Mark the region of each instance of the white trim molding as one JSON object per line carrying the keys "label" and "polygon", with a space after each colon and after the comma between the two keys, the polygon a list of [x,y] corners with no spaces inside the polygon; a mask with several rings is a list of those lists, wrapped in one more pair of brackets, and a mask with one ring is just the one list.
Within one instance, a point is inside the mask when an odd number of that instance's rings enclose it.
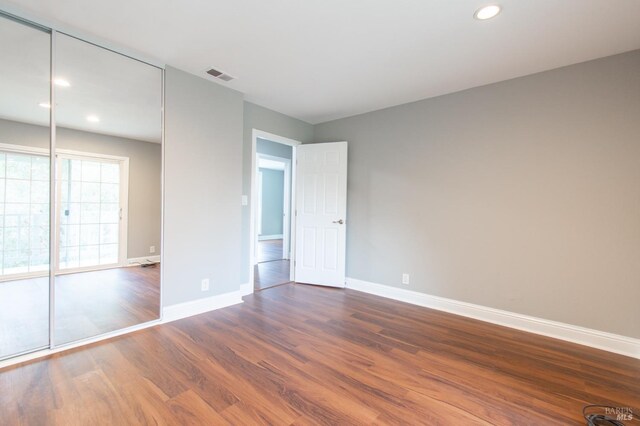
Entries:
{"label": "white trim molding", "polygon": [[635,358],[640,359],[640,339],[633,338],[573,325],[469,303],[390,286],[368,282],[348,277],[346,281],[347,288],[424,307],[442,311],[512,328],[591,347]]}
{"label": "white trim molding", "polygon": [[241,303],[243,303],[242,285],[239,290],[234,291],[181,303],[163,307],[162,312],[162,323],[166,323],[200,314],[219,309]]}
{"label": "white trim molding", "polygon": [[258,238],[259,241],[274,240],[284,239],[283,238],[283,234],[276,234],[272,235],[259,235]]}
{"label": "white trim molding", "polygon": [[240,293],[241,297],[243,297],[252,294],[254,289],[254,286],[252,282],[247,283],[241,284],[240,289]]}

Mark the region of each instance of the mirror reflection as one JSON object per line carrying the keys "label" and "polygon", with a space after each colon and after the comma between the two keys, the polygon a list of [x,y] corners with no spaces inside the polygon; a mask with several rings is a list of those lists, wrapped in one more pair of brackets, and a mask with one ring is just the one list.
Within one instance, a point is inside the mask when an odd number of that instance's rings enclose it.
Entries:
{"label": "mirror reflection", "polygon": [[50,87],[50,33],[1,16],[0,18],[0,359],[49,346],[49,215],[50,160],[49,151],[50,141],[49,115]]}
{"label": "mirror reflection", "polygon": [[56,165],[58,243],[55,261],[55,306],[54,341],[58,345],[128,327],[159,318],[160,300],[161,164],[161,70],[152,66],[68,36],[58,33],[56,41],[55,99],[56,103]]}

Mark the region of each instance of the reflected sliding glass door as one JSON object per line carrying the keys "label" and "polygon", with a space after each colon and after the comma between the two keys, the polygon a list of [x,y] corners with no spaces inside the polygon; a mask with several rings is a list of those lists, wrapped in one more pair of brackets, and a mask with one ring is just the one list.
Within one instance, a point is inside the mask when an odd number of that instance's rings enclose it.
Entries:
{"label": "reflected sliding glass door", "polygon": [[127,216],[125,211],[128,163],[127,159],[104,159],[74,155],[58,154],[58,193],[60,200],[58,204],[59,242],[58,271],[67,273],[102,268],[125,266],[126,260],[126,245],[120,243],[126,241],[126,227],[122,220]]}

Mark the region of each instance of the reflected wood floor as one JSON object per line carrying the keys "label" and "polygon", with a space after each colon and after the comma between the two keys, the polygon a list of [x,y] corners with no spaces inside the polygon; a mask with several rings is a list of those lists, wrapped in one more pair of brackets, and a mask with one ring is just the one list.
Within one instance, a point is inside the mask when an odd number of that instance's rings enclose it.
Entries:
{"label": "reflected wood floor", "polygon": [[290,282],[290,260],[282,260],[283,252],[283,239],[277,240],[266,240],[258,242],[258,258],[260,263],[254,266],[254,290],[258,291],[275,286]]}
{"label": "reflected wood floor", "polygon": [[245,303],[155,327],[0,371],[0,424],[120,425],[129,424],[278,424],[393,424],[458,425],[463,424],[584,425],[580,411],[584,404],[599,403],[640,408],[640,360],[614,354],[353,291],[289,284],[246,296]]}
{"label": "reflected wood floor", "polygon": [[275,286],[290,282],[290,260],[281,260],[279,261],[275,261],[260,263],[254,266],[254,290],[257,291],[263,290]]}
{"label": "reflected wood floor", "polygon": [[258,241],[258,251],[257,256],[258,262],[267,262],[279,260],[283,259],[283,239],[277,239],[275,240],[268,240]]}
{"label": "reflected wood floor", "polygon": [[[160,264],[153,267],[131,267],[58,275],[56,279],[56,308],[55,328],[56,344],[61,344],[127,327],[159,318],[160,272]],[[0,282],[0,358],[33,349],[48,346],[49,340],[49,286],[48,277]]]}

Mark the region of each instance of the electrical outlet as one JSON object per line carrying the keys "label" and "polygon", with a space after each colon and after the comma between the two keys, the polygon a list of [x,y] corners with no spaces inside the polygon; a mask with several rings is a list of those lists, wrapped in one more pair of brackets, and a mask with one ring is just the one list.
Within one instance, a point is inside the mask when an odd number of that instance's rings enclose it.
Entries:
{"label": "electrical outlet", "polygon": [[242,206],[247,206],[248,204],[248,196],[246,195],[242,195],[242,197],[241,202]]}
{"label": "electrical outlet", "polygon": [[207,278],[201,280],[201,291],[208,291],[210,287],[210,280]]}
{"label": "electrical outlet", "polygon": [[149,250],[149,254],[150,253],[152,254],[156,252],[156,247],[154,246],[150,246]]}
{"label": "electrical outlet", "polygon": [[407,273],[403,273],[402,276],[402,284],[405,285],[409,285],[410,281],[410,275]]}

